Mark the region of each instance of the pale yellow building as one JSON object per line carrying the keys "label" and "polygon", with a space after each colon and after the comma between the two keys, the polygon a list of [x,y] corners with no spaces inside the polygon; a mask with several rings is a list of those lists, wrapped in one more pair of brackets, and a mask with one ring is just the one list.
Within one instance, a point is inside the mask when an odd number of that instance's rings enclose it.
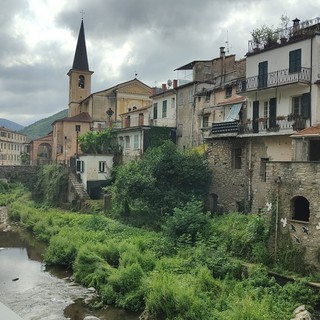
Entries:
{"label": "pale yellow building", "polygon": [[26,141],[26,136],[24,135],[8,129],[4,127],[0,127],[0,165],[21,165],[21,154],[24,150],[23,151],[23,147]]}
{"label": "pale yellow building", "polygon": [[53,141],[52,160],[58,163],[68,163],[71,157],[80,155],[81,151],[78,144],[77,139],[79,136],[91,130],[101,130],[111,126],[118,129],[122,128],[125,124],[122,115],[135,110],[143,110],[151,105],[151,99],[152,89],[148,86],[136,78],[116,85],[110,88],[95,93],[91,93],[91,77],[93,73],[89,68],[86,47],[83,21],[82,20],[72,68],[68,71],[69,81],[69,104],[68,117],[58,120],[53,123]]}

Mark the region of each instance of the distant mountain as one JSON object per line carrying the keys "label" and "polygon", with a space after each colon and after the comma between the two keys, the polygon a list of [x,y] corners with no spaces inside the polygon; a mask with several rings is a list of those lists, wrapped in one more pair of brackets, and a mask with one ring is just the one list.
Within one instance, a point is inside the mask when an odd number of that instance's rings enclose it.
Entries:
{"label": "distant mountain", "polygon": [[28,142],[35,139],[45,136],[52,131],[52,123],[57,120],[68,116],[68,109],[65,109],[47,118],[43,119],[40,120],[26,127],[25,127],[21,130],[19,132],[26,135],[27,136],[27,140]]}
{"label": "distant mountain", "polygon": [[25,127],[12,121],[6,119],[0,118],[0,127],[4,127],[13,131],[19,131],[23,129]]}

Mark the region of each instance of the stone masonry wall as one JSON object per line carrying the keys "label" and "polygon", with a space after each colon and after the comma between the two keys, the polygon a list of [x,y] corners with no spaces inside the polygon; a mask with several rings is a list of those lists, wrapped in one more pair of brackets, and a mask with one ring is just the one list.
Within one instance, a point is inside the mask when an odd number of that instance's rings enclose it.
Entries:
{"label": "stone masonry wall", "polygon": [[31,166],[27,165],[29,166],[0,166],[0,179],[5,179],[12,182],[19,182],[23,183],[26,187],[30,189],[34,186],[36,179],[37,173],[39,169],[39,166]]}
{"label": "stone masonry wall", "polygon": [[[267,164],[267,177],[266,186],[267,202],[278,208],[278,228],[279,232],[278,236],[281,242],[281,235],[289,234],[294,245],[305,247],[306,251],[305,258],[310,262],[319,268],[318,256],[320,245],[320,162],[271,162]],[[310,214],[309,221],[297,220],[294,219],[294,202],[297,197],[304,197],[309,203]]]}
{"label": "stone masonry wall", "polygon": [[[228,140],[218,139],[220,140],[212,140],[208,148],[208,162],[213,175],[210,191],[211,196],[216,195],[217,197],[218,211],[222,212],[235,211],[239,211],[239,206],[244,205],[248,198],[248,193],[247,172],[245,164],[246,160],[245,147],[242,143],[242,141]],[[243,152],[242,163],[243,165],[241,169],[234,169],[232,165],[232,148],[242,148]]]}

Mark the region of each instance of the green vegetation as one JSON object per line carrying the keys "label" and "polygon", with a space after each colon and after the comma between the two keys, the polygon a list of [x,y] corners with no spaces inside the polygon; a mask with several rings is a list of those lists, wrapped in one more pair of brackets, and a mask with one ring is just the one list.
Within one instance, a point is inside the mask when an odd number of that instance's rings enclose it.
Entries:
{"label": "green vegetation", "polygon": [[67,108],[47,118],[43,119],[40,120],[26,127],[18,132],[27,136],[27,141],[30,141],[45,136],[51,132],[52,130],[52,123],[57,120],[68,116],[68,112]]}
{"label": "green vegetation", "polygon": [[[244,259],[256,251],[256,247],[264,242],[264,224],[261,217],[254,214],[244,215],[237,213],[211,218],[208,230],[203,234],[199,231],[194,241],[188,241],[189,229],[179,237],[181,231],[167,234],[149,231],[125,225],[101,214],[79,214],[67,212],[54,208],[49,209],[39,208],[30,200],[20,195],[11,198],[9,209],[10,217],[32,232],[38,240],[45,241],[48,245],[45,256],[46,263],[64,265],[73,269],[75,280],[87,286],[94,286],[99,292],[101,300],[95,303],[97,307],[107,304],[138,311],[145,309],[157,319],[280,319],[289,319],[294,308],[304,303],[310,311],[319,299],[319,295],[305,283],[301,282],[288,283],[280,287],[273,277],[268,276],[265,268],[259,265],[246,268],[235,259],[235,252],[238,259]],[[182,208],[188,217],[193,213],[201,215],[196,201]],[[184,217],[177,211],[168,225],[180,226],[179,220]],[[229,236],[235,225],[237,225],[233,241]],[[249,260],[259,260],[256,255]],[[8,194],[11,190],[2,190]],[[224,227],[219,231],[219,225]],[[198,227],[202,229],[201,222]]]}
{"label": "green vegetation", "polygon": [[166,141],[164,144],[158,147],[148,149],[143,159],[131,162],[118,167],[114,174],[114,182],[110,190],[113,196],[113,207],[112,211],[114,216],[130,222],[135,225],[153,225],[153,227],[159,227],[167,214],[171,215],[174,208],[182,207],[193,197],[199,200],[204,201],[210,179],[210,172],[204,157],[194,152],[186,153],[180,152],[171,141]]}
{"label": "green vegetation", "polygon": [[35,238],[46,243],[47,247],[44,258],[47,265],[62,265],[72,269],[76,281],[86,286],[96,287],[100,300],[95,302],[95,308],[108,304],[134,311],[144,311],[155,319],[186,320],[200,319],[205,320],[290,319],[294,308],[304,304],[311,313],[320,297],[319,293],[302,281],[289,282],[283,285],[278,284],[274,278],[268,275],[267,268],[277,266],[279,270],[300,271],[307,270],[303,254],[288,239],[279,244],[276,265],[275,258],[269,251],[270,237],[273,233],[274,213],[271,221],[263,214],[243,214],[235,212],[217,216],[207,213],[204,206],[210,174],[203,156],[198,153],[180,153],[169,140],[161,146],[150,149],[142,160],[118,166],[114,172],[111,190],[113,197],[113,208],[107,215],[103,213],[99,204],[94,206],[90,214],[73,213],[53,207],[61,200],[65,176],[63,168],[58,166],[44,166],[38,176],[37,189],[42,189],[37,195],[37,203],[31,200],[30,195],[20,186],[13,187],[0,183],[0,203],[9,207],[9,217],[31,232]]}
{"label": "green vegetation", "polygon": [[107,129],[100,131],[90,131],[83,134],[78,137],[79,144],[80,148],[84,153],[95,154],[99,154],[116,153],[121,151],[120,147],[117,143],[111,130],[112,129]]}
{"label": "green vegetation", "polygon": [[36,184],[33,189],[33,197],[37,202],[42,204],[46,206],[58,206],[65,202],[66,202],[67,191],[68,181],[68,174],[63,166],[51,165],[47,165],[41,167],[38,173],[37,180]]}

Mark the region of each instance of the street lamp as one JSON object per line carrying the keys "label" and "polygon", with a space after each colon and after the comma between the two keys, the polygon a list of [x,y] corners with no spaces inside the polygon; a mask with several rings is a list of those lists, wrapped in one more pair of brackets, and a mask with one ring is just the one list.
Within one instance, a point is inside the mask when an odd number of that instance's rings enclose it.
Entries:
{"label": "street lamp", "polygon": [[109,126],[111,126],[111,118],[114,113],[112,109],[110,107],[106,112],[106,113],[108,117],[109,122]]}
{"label": "street lamp", "polygon": [[78,137],[80,130],[80,125],[75,125],[76,137],[76,156],[78,159]]}

